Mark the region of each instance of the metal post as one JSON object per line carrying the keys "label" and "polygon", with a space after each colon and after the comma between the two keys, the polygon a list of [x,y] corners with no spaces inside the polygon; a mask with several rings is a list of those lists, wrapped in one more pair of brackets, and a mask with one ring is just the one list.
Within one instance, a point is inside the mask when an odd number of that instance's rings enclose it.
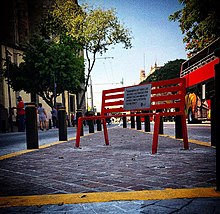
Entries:
{"label": "metal post", "polygon": [[182,139],[183,138],[182,129],[181,116],[179,115],[178,114],[175,118],[175,138],[178,139]]}
{"label": "metal post", "polygon": [[12,114],[12,110],[11,99],[10,86],[9,82],[10,78],[9,61],[9,54],[11,57],[11,53],[7,50],[7,48],[5,49],[6,61],[7,77],[8,84],[7,82],[8,89],[8,93],[9,109],[9,120],[11,132],[13,132],[13,125]]}
{"label": "metal post", "polygon": [[145,132],[150,132],[150,117],[151,116],[147,115],[143,118],[145,118]]}
{"label": "metal post", "polygon": [[[99,119],[98,118],[96,122],[97,126],[97,131],[102,131],[101,120]],[[97,113],[97,116],[100,116],[100,113]]]}
{"label": "metal post", "polygon": [[67,120],[68,126],[69,128],[70,126],[70,121],[69,116]]}
{"label": "metal post", "polygon": [[[90,133],[94,133],[94,120],[88,120],[89,132]],[[93,112],[89,112],[88,115],[89,116],[94,116]]]}
{"label": "metal post", "polygon": [[90,77],[90,86],[91,100],[91,110],[94,111],[93,97],[93,93],[92,84],[91,74]]}
{"label": "metal post", "polygon": [[[134,116],[129,117],[131,118],[131,128],[135,128],[135,120]],[[131,112],[131,114],[134,114],[134,112]]]}
{"label": "metal post", "polygon": [[[81,109],[77,109],[76,114],[76,126],[78,126],[78,118],[81,117],[82,117],[82,110]],[[84,136],[83,124],[82,123],[81,129],[80,136]]]}
{"label": "metal post", "polygon": [[[142,130],[141,117],[140,116],[136,116],[136,120],[137,130]],[[137,114],[140,112],[135,113]]]}
{"label": "metal post", "polygon": [[[145,115],[144,118],[144,126],[145,132],[150,132],[150,116],[149,115]],[[143,111],[143,113],[147,113],[150,111]]]}
{"label": "metal post", "polygon": [[65,107],[59,107],[58,112],[59,129],[59,141],[67,141],[67,131],[66,116],[66,112]]}
{"label": "metal post", "polygon": [[[162,115],[160,119],[159,130],[159,134],[164,134],[163,125],[163,117]],[[158,109],[157,112],[162,112],[162,109]]]}
{"label": "metal post", "polygon": [[[88,121],[89,125],[89,133],[94,133],[94,122],[96,121],[92,120],[90,120]],[[89,116],[94,116],[94,112],[92,111],[90,111],[88,115]]]}
{"label": "metal post", "polygon": [[[123,118],[123,128],[127,128],[127,119],[125,115]],[[123,114],[126,115],[126,113]]]}
{"label": "metal post", "polygon": [[159,134],[164,134],[163,123],[163,116],[161,116],[159,128]]}
{"label": "metal post", "polygon": [[93,120],[88,120],[89,132],[90,133],[94,133],[94,124]]}
{"label": "metal post", "polygon": [[1,120],[1,129],[2,133],[6,133],[6,120]]}
{"label": "metal post", "polygon": [[51,119],[49,119],[49,129],[52,129]]}
{"label": "metal post", "polygon": [[32,102],[30,103],[26,103],[25,113],[26,115],[26,133],[27,149],[37,149],[39,148],[38,137],[38,132],[37,117],[37,113],[36,104]]}
{"label": "metal post", "polygon": [[217,120],[216,111],[216,102],[215,97],[212,97],[211,100],[211,146],[216,146],[216,128],[217,130],[216,123],[216,118]]}

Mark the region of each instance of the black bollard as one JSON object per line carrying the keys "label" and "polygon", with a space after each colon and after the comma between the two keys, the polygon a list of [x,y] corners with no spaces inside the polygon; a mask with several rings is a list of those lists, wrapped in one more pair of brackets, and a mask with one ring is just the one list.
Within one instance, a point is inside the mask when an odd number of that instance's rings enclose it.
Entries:
{"label": "black bollard", "polygon": [[[141,117],[140,116],[136,116],[136,122],[137,130],[142,130]],[[135,113],[137,114],[140,112]]]}
{"label": "black bollard", "polygon": [[59,128],[59,121],[57,116],[56,123],[56,128]]}
{"label": "black bollard", "polygon": [[49,119],[49,129],[53,128],[52,127],[51,119]]}
{"label": "black bollard", "polygon": [[1,120],[1,129],[2,133],[6,133],[6,120]]}
{"label": "black bollard", "polygon": [[39,148],[38,137],[38,130],[37,117],[37,113],[36,104],[34,103],[26,103],[25,113],[26,119],[26,135],[27,149],[37,149]]}
{"label": "black bollard", "polygon": [[[145,132],[150,132],[150,116],[149,115],[145,115],[144,118],[144,128]],[[150,112],[145,110],[143,111],[141,112],[143,113],[148,113]]]}
{"label": "black bollard", "polygon": [[145,125],[145,132],[150,132],[150,117],[151,116],[147,115],[145,117],[144,115]]}
{"label": "black bollard", "polygon": [[94,121],[92,120],[88,120],[89,132],[90,133],[94,133]]}
{"label": "black bollard", "polygon": [[217,120],[216,111],[216,101],[214,95],[211,99],[211,146],[216,146],[216,128],[217,130],[216,123],[216,118]]}
{"label": "black bollard", "polygon": [[[86,121],[88,122],[89,129],[89,133],[94,133],[94,120],[90,120]],[[88,116],[94,116],[94,112],[93,111],[89,111],[88,114]]]}
{"label": "black bollard", "polygon": [[[163,116],[161,116],[160,119],[159,130],[159,134],[164,134],[163,125]],[[162,109],[158,109],[157,112],[162,112]]]}
{"label": "black bollard", "polygon": [[[82,117],[82,110],[81,109],[77,109],[76,114],[76,126],[78,126],[78,118],[81,117]],[[80,136],[84,136],[83,124],[82,123],[81,129]]]}
{"label": "black bollard", "polygon": [[[127,128],[127,120],[126,116],[123,116],[123,128]],[[126,115],[126,113],[123,114]]]}
{"label": "black bollard", "polygon": [[182,139],[183,137],[182,133],[182,129],[181,116],[179,115],[178,114],[175,118],[175,138],[178,139]]}
{"label": "black bollard", "polygon": [[59,141],[67,141],[67,131],[66,116],[66,112],[65,107],[59,107],[58,112],[59,129]]}
{"label": "black bollard", "polygon": [[159,134],[164,134],[163,123],[163,117],[162,115],[160,119],[159,130]]}
{"label": "black bollard", "polygon": [[67,119],[68,127],[70,127],[70,121],[71,120]]}
{"label": "black bollard", "polygon": [[[97,127],[97,131],[102,131],[101,120],[99,119],[96,120]],[[100,116],[100,113],[97,113],[97,116]]]}
{"label": "black bollard", "polygon": [[[131,128],[135,128],[135,117],[133,116],[130,117],[131,121]],[[131,114],[134,114],[134,112],[131,112]]]}

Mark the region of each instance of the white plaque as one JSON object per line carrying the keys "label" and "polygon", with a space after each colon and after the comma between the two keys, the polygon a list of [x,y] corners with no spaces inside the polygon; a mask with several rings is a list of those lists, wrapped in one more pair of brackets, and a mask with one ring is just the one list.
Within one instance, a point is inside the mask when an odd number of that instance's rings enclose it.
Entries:
{"label": "white plaque", "polygon": [[134,110],[150,108],[151,100],[151,84],[144,84],[146,85],[142,85],[125,88],[124,93],[124,110]]}

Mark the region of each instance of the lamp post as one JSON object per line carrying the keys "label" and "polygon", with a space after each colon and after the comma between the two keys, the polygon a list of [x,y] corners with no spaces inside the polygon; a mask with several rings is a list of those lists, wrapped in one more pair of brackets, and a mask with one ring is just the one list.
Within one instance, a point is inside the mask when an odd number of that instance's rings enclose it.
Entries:
{"label": "lamp post", "polygon": [[7,86],[8,90],[8,94],[9,106],[9,120],[11,132],[13,132],[13,128],[12,113],[11,98],[10,87],[9,80],[10,76],[9,65],[9,56],[13,56],[12,55],[7,49],[8,48],[5,48],[6,64],[7,75],[8,87]]}

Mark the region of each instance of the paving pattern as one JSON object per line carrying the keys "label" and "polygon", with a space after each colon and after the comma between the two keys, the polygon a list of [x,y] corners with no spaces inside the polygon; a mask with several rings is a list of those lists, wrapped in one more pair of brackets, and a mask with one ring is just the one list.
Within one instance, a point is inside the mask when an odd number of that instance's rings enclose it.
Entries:
{"label": "paving pattern", "polygon": [[[94,134],[81,137],[81,149],[74,148],[74,141],[70,141],[0,161],[0,182],[1,186],[0,191],[0,196],[23,196],[53,194],[64,194],[97,192],[120,192],[150,190],[162,190],[166,188],[178,189],[183,188],[206,187],[215,187],[216,183],[215,167],[215,149],[211,147],[206,147],[194,144],[190,144],[190,150],[184,150],[182,141],[163,136],[159,136],[158,153],[154,155],[151,154],[152,138],[152,134],[150,134],[130,129],[124,129],[121,127],[113,127],[109,132],[110,146],[104,145],[103,132],[98,132]],[[124,201],[84,204],[64,205],[60,206],[56,205],[49,205],[41,207],[26,207],[2,208],[1,211],[6,212],[16,212],[16,209],[28,213],[30,210],[45,213],[51,212],[58,213],[60,209],[64,213],[76,213],[82,211],[82,213],[106,213],[104,209],[108,209],[108,213],[190,213],[186,210],[200,202],[207,207],[207,212],[201,212],[202,207],[193,213],[220,213],[220,198],[204,199],[196,199],[184,199],[137,201]],[[154,207],[155,212],[151,208]]]}

